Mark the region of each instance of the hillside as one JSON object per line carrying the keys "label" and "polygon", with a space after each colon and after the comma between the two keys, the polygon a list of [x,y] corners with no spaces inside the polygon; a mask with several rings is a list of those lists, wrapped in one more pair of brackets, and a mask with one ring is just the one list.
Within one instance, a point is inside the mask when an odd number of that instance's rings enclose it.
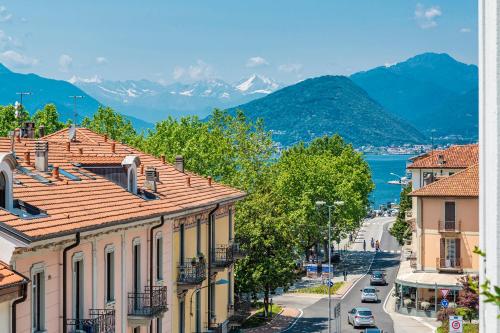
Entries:
{"label": "hillside", "polygon": [[[378,146],[394,144],[415,143],[421,143],[426,140],[420,132],[410,125],[387,112],[366,93],[348,78],[343,76],[324,76],[316,78],[309,79],[284,88],[264,97],[236,107],[243,110],[250,119],[263,118],[266,127],[274,132],[273,139],[286,146],[301,140],[306,141],[325,134],[330,135],[337,133],[356,146],[360,146],[369,144]],[[229,110],[234,113],[235,108]]]}
{"label": "hillside", "polygon": [[[26,91],[32,93],[32,95],[23,97],[23,103],[26,109],[31,113],[33,113],[48,103],[55,103],[62,120],[74,119],[73,106],[73,100],[68,96],[77,95],[85,96],[78,100],[77,108],[78,112],[79,122],[86,116],[91,116],[97,109],[101,102],[88,95],[79,88],[66,81],[56,80],[42,77],[35,74],[23,74],[12,72],[0,63],[0,105],[13,104],[20,99],[16,92]],[[152,125],[137,118],[132,117],[128,117],[137,129],[141,129],[151,127]]]}
{"label": "hillside", "polygon": [[432,130],[436,130],[436,134],[441,136],[454,135],[477,138],[478,118],[477,90],[478,84],[478,71],[477,66],[464,64],[446,54],[424,53],[394,65],[386,67],[379,67],[363,72],[353,74],[350,78],[388,111],[409,122],[428,136]]}

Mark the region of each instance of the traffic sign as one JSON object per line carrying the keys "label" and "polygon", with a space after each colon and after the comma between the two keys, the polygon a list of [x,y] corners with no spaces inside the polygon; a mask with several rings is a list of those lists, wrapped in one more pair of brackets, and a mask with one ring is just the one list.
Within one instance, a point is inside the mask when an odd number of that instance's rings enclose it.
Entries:
{"label": "traffic sign", "polygon": [[447,308],[449,304],[448,300],[444,299],[441,300],[441,305],[443,308]]}
{"label": "traffic sign", "polygon": [[462,333],[463,331],[463,320],[462,316],[450,316],[449,319],[449,332],[452,333]]}
{"label": "traffic sign", "polygon": [[442,295],[443,299],[444,297],[445,299],[450,291],[450,289],[440,289],[440,291]]}
{"label": "traffic sign", "polygon": [[334,283],[332,280],[328,280],[327,283],[327,284],[330,288],[333,287]]}

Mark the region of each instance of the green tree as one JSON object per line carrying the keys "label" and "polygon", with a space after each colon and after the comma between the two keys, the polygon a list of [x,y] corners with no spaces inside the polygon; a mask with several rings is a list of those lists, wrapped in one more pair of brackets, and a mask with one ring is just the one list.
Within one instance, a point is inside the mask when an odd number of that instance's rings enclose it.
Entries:
{"label": "green tree", "polygon": [[101,134],[107,134],[111,139],[136,146],[140,147],[142,145],[142,141],[141,137],[137,135],[137,133],[129,120],[109,107],[99,106],[96,112],[91,118],[85,117],[82,122],[82,126]]}
{"label": "green tree", "polygon": [[54,104],[46,104],[43,109],[36,111],[32,118],[36,125],[39,126],[43,125],[45,128],[45,135],[50,134],[55,132],[65,127],[64,123],[59,120],[59,114]]}
{"label": "green tree", "polygon": [[0,136],[7,137],[9,133],[17,128],[21,128],[22,122],[29,120],[29,114],[22,106],[17,112],[17,118],[16,115],[16,108],[12,105],[5,106],[0,106]]}
{"label": "green tree", "polygon": [[412,208],[412,200],[409,194],[412,190],[412,186],[413,185],[409,184],[403,188],[400,194],[400,205],[398,215],[395,222],[389,231],[391,235],[395,237],[398,241],[400,245],[403,245],[405,241],[411,238],[412,231],[411,226],[406,220],[406,212]]}

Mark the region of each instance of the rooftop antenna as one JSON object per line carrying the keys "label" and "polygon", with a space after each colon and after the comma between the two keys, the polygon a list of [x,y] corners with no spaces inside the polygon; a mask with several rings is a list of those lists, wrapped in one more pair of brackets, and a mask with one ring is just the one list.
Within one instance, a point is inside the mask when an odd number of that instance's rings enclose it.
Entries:
{"label": "rooftop antenna", "polygon": [[24,107],[23,102],[23,96],[27,96],[32,95],[32,92],[24,91],[20,91],[22,92],[15,92],[17,93],[15,94],[20,96],[20,101],[18,104],[17,100],[14,106],[15,106],[16,111],[15,115],[16,119],[19,119],[19,126],[21,126],[21,124],[20,113]]}
{"label": "rooftop antenna", "polygon": [[82,99],[86,96],[80,95],[71,95],[70,98],[73,98],[74,102],[74,123],[76,127],[78,125],[78,121],[77,104],[77,99]]}

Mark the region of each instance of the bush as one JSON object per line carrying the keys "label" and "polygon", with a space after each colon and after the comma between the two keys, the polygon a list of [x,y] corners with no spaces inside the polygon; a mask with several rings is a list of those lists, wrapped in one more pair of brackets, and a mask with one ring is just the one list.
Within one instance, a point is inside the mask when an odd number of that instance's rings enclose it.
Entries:
{"label": "bush", "polygon": [[443,322],[443,326],[445,322],[448,322],[449,316],[453,316],[456,315],[456,310],[453,308],[443,308],[439,310],[437,314],[437,320]]}

